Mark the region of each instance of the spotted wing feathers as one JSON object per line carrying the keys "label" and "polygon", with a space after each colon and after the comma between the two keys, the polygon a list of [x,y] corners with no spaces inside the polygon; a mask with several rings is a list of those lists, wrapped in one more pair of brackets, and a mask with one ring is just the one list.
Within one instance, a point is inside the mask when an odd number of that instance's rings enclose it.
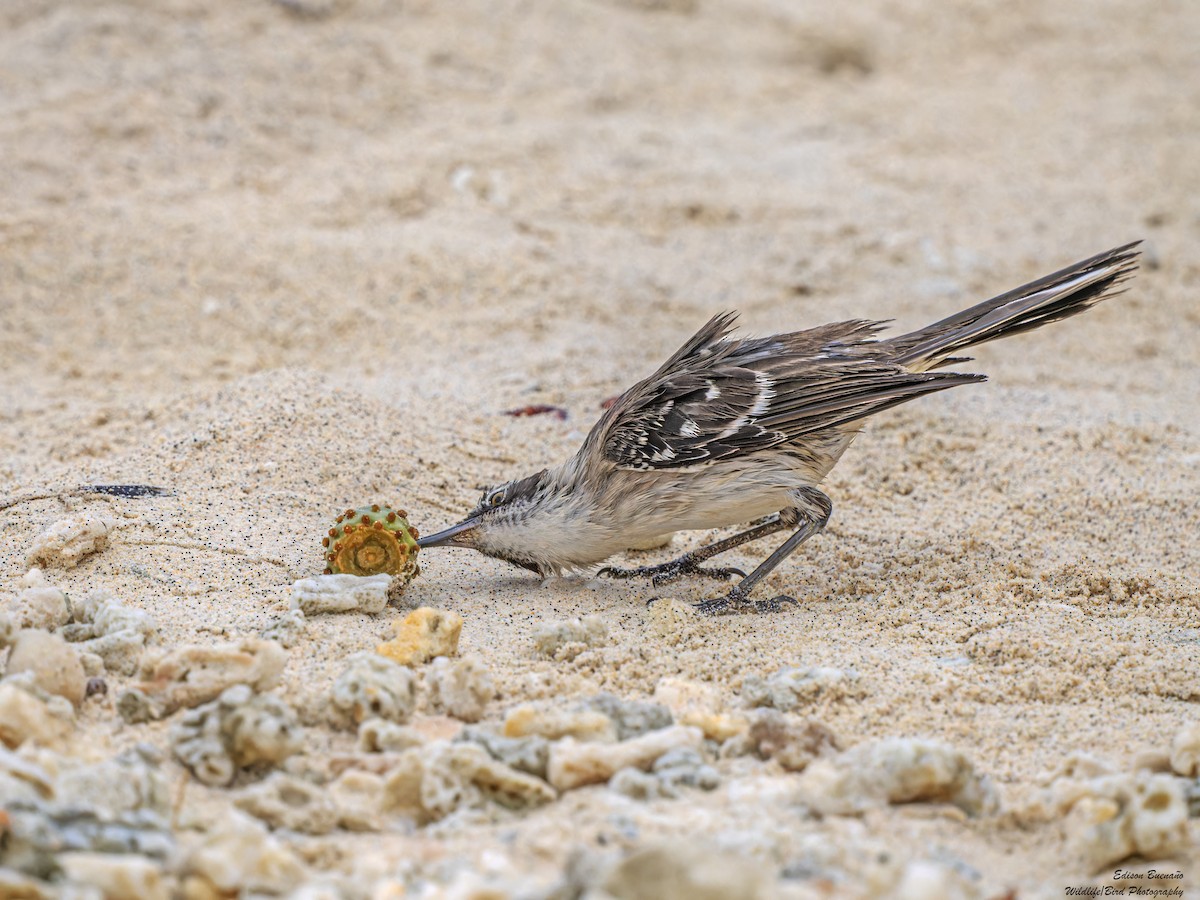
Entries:
{"label": "spotted wing feathers", "polygon": [[769,379],[748,370],[722,367],[705,374],[686,374],[659,381],[640,402],[629,404],[609,432],[605,444],[605,455],[622,467],[637,469],[674,468],[688,466],[774,446],[784,437],[781,433],[758,424],[753,415],[755,409],[767,410],[773,387]]}
{"label": "spotted wing feathers", "polygon": [[807,331],[761,339],[727,340],[735,315],[724,314],[711,320],[653,375],[623,394],[597,426],[602,432],[605,458],[622,468],[648,470],[696,466],[777,447],[824,429],[841,427],[919,395],[983,378],[952,373],[914,374],[890,362],[873,337],[882,323],[859,321],[836,323]]}

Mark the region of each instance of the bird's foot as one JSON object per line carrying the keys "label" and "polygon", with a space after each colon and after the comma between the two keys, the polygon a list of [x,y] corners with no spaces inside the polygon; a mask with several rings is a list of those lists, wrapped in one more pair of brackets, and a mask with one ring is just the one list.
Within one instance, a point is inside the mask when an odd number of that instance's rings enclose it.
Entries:
{"label": "bird's foot", "polygon": [[725,580],[735,576],[745,577],[745,572],[735,567],[703,567],[687,555],[663,564],[633,568],[603,567],[596,575],[620,579],[641,578],[649,578],[654,586],[666,584],[688,576],[697,576]]}
{"label": "bird's foot", "polygon": [[784,604],[799,605],[795,599],[786,595],[781,595],[768,599],[752,600],[736,587],[726,595],[702,601],[692,605],[697,611],[709,615],[718,615],[739,612],[774,613],[782,611]]}

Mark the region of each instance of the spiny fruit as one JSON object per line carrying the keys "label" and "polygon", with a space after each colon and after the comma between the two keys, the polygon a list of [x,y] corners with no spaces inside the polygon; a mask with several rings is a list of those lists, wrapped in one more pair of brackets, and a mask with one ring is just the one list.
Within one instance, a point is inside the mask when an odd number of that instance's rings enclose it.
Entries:
{"label": "spiny fruit", "polygon": [[355,509],[348,509],[337,517],[336,523],[323,540],[327,565],[326,574],[349,574],[363,576],[386,574],[401,577],[406,585],[420,573],[416,560],[419,549],[417,545],[418,531],[408,524],[407,512],[376,504]]}

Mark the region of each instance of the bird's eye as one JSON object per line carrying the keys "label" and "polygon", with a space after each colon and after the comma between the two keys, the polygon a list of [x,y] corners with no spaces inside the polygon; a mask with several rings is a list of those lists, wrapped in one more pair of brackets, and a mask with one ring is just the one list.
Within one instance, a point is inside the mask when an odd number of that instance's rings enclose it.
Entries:
{"label": "bird's eye", "polygon": [[488,509],[493,508],[505,502],[505,490],[501,488],[488,488],[483,491],[479,506]]}

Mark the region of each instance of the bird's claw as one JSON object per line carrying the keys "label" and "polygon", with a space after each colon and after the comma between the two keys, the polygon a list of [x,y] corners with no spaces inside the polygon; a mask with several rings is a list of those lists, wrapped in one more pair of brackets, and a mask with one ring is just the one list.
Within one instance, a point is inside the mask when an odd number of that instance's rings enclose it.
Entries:
{"label": "bird's claw", "polygon": [[650,578],[653,585],[658,586],[670,583],[684,577],[691,575],[725,580],[734,576],[745,577],[746,573],[741,569],[734,567],[704,567],[684,557],[663,564],[633,568],[605,567],[596,572],[598,577],[608,577],[620,579],[641,578]]}
{"label": "bird's claw", "polygon": [[784,604],[789,604],[796,607],[800,605],[796,599],[788,595],[778,595],[775,597],[762,600],[752,601],[752,605],[757,613],[775,613],[783,611]]}
{"label": "bird's claw", "polygon": [[595,573],[595,577],[607,577],[617,579],[627,579],[640,577],[640,570],[637,568],[627,568],[608,566],[604,566]]}
{"label": "bird's claw", "polygon": [[738,567],[705,567],[692,563],[687,563],[674,569],[661,572],[651,576],[651,583],[655,586],[669,583],[690,575],[722,580],[727,580],[735,576],[746,578],[746,573]]}
{"label": "bird's claw", "polygon": [[782,611],[784,604],[800,605],[795,599],[786,595],[779,595],[773,598],[757,600],[752,600],[735,588],[723,597],[712,598],[693,604],[693,608],[706,615],[718,615],[739,612],[774,613]]}

